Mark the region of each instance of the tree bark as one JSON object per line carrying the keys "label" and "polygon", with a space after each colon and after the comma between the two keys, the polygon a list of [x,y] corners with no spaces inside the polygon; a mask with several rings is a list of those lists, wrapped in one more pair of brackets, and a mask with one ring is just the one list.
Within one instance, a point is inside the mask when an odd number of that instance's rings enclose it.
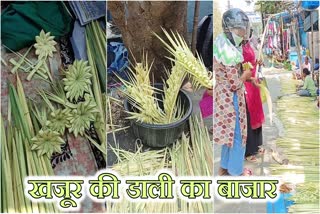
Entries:
{"label": "tree bark", "polygon": [[299,64],[300,70],[300,74],[302,77],[302,69],[303,71],[302,66],[302,62],[303,64],[302,60],[300,44],[299,29],[299,23],[297,18],[293,18],[295,19],[291,22],[291,27],[293,34],[294,40],[296,47],[296,52],[297,50]]}
{"label": "tree bark", "polygon": [[108,4],[108,9],[111,13],[114,22],[121,31],[123,40],[130,53],[130,59],[133,63],[135,58],[139,63],[141,59],[143,51],[148,54],[148,60],[150,64],[154,59],[153,67],[151,71],[152,79],[154,78],[156,82],[161,82],[161,79],[165,77],[164,66],[169,69],[171,66],[171,61],[164,57],[169,56],[168,52],[164,47],[159,39],[154,36],[153,31],[164,39],[164,35],[160,27],[162,27],[169,31],[171,30],[179,33],[186,39],[187,27],[187,2],[183,1],[171,2],[173,1],[129,1],[125,2],[111,1]]}
{"label": "tree bark", "polygon": [[195,54],[196,50],[197,34],[197,28],[199,20],[200,1],[198,0],[196,0],[195,3],[194,13],[193,26],[192,38],[191,49],[193,54]]}

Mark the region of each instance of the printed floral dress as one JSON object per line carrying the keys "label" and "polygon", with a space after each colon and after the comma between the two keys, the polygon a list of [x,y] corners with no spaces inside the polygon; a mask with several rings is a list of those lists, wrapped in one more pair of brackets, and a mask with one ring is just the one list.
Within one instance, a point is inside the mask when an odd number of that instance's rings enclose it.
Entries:
{"label": "printed floral dress", "polygon": [[235,107],[233,101],[234,94],[236,94],[238,100],[239,118],[242,142],[242,145],[245,145],[247,136],[247,119],[246,114],[245,91],[243,83],[239,77],[240,65],[243,61],[242,51],[233,46],[224,34],[220,34],[217,38],[214,44],[213,51],[214,52],[213,67],[216,82],[214,90],[214,112],[213,135],[214,142],[218,144],[225,144],[229,147],[233,146],[235,134],[236,114]]}
{"label": "printed floral dress", "polygon": [[213,130],[214,142],[220,144],[226,144],[230,147],[233,147],[235,125],[236,119],[236,114],[235,109],[233,104],[233,100],[234,92],[237,94],[239,106],[239,117],[241,133],[243,145],[245,144],[247,136],[247,121],[246,112],[245,93],[245,89],[242,82],[239,78],[238,70],[240,70],[240,66],[225,66],[217,62],[214,58],[214,67],[216,83],[214,91],[214,117]]}

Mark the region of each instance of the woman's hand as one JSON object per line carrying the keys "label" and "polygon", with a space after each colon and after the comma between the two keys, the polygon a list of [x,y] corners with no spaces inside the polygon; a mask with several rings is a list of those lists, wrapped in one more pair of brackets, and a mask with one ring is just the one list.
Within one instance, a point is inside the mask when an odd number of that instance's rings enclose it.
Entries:
{"label": "woman's hand", "polygon": [[260,59],[259,61],[258,59],[256,63],[261,66],[262,65],[264,64],[262,60]]}
{"label": "woman's hand", "polygon": [[252,84],[256,87],[260,88],[259,82],[257,78],[253,77],[250,78]]}
{"label": "woman's hand", "polygon": [[252,72],[249,70],[244,70],[244,71],[241,77],[239,78],[244,82],[248,80],[250,80],[251,76],[252,76]]}

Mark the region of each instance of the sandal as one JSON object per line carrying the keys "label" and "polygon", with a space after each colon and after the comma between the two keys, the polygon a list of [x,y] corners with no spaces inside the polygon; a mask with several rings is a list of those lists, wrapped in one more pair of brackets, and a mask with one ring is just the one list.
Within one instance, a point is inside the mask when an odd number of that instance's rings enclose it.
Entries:
{"label": "sandal", "polygon": [[248,168],[244,168],[244,170],[242,176],[252,176],[253,174],[252,170]]}
{"label": "sandal", "polygon": [[228,170],[220,167],[219,170],[218,175],[221,176],[228,176],[229,175]]}
{"label": "sandal", "polygon": [[246,160],[247,161],[253,163],[257,162],[257,160],[255,156],[254,155],[250,155],[252,156],[249,156],[245,158]]}

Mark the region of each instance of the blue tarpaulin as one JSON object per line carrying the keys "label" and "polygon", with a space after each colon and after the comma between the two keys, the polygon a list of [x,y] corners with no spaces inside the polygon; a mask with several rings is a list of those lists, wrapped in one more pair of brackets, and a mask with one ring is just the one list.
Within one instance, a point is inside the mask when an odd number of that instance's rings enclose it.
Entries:
{"label": "blue tarpaulin", "polygon": [[125,71],[128,65],[128,52],[123,43],[119,42],[109,42],[107,46],[107,71],[108,75],[111,75],[116,74],[122,78],[127,79],[127,77]]}
{"label": "blue tarpaulin", "polygon": [[268,214],[279,213],[288,213],[288,209],[293,203],[293,201],[288,198],[293,195],[289,193],[281,193],[279,199],[277,201],[273,202],[267,202],[267,208],[266,206],[267,212]]}
{"label": "blue tarpaulin", "polygon": [[319,1],[302,1],[302,5],[301,3],[302,8],[307,9],[315,9],[319,7]]}

